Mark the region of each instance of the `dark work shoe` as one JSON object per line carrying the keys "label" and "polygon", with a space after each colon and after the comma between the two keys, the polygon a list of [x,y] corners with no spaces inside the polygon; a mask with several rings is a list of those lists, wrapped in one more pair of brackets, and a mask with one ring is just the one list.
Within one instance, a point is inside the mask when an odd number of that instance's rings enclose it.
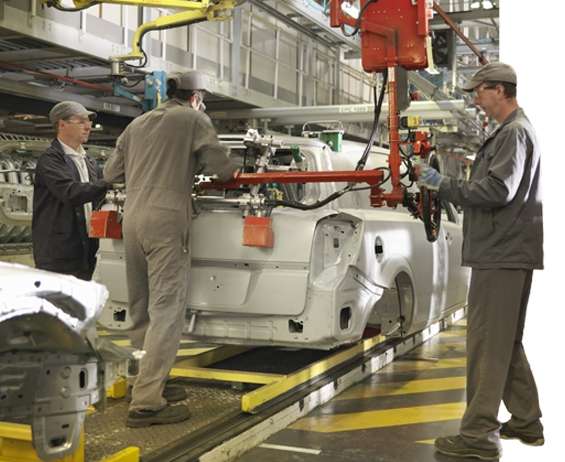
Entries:
{"label": "dark work shoe", "polygon": [[178,423],[187,420],[190,416],[189,408],[185,405],[176,405],[174,406],[167,406],[159,411],[147,410],[136,410],[128,412],[126,426],[132,428],[139,428],[154,425],[160,425]]}
{"label": "dark work shoe", "polygon": [[[173,403],[181,401],[187,399],[188,395],[185,388],[181,385],[169,384],[167,383],[164,388],[163,392],[163,396],[167,401],[169,403]],[[127,402],[131,402],[132,396],[132,386],[128,386],[127,392],[125,398]]]}
{"label": "dark work shoe", "polygon": [[481,449],[468,446],[460,435],[456,435],[454,436],[442,437],[435,439],[435,448],[439,453],[454,457],[469,458],[477,458],[483,460],[498,460],[502,454],[500,449]]}
{"label": "dark work shoe", "polygon": [[508,424],[508,422],[503,423],[500,429],[500,437],[503,439],[519,439],[522,443],[533,446],[540,446],[544,445],[545,441],[543,435],[539,436],[534,436],[526,435],[511,429]]}

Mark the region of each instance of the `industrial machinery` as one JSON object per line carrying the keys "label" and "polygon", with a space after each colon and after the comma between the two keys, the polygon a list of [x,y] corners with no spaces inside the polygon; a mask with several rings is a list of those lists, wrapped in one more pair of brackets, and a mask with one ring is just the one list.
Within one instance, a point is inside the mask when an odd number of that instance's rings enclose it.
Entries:
{"label": "industrial machinery", "polygon": [[[246,178],[252,178],[251,183],[225,189],[202,177],[193,194],[191,248],[192,262],[185,328],[185,334],[208,343],[284,346],[329,349],[357,341],[367,327],[378,328],[383,334],[404,336],[421,329],[465,303],[468,273],[459,263],[462,239],[461,220],[450,204],[444,204],[437,241],[428,244],[420,222],[414,219],[406,207],[372,207],[370,192],[376,181],[383,181],[378,187],[388,189],[392,185],[387,174],[388,150],[374,146],[367,155],[366,170],[358,171],[358,178],[368,183],[349,187],[351,175],[366,145],[344,140],[338,152],[316,138],[264,135],[251,130],[247,134],[220,136],[221,141],[230,148],[230,158],[245,172]],[[108,192],[106,204],[101,212],[106,218],[95,226],[99,233],[115,239],[101,239],[95,278],[107,286],[110,296],[99,322],[107,328],[119,330],[131,328],[123,241],[120,237],[119,218],[126,196],[122,190]],[[407,181],[409,169],[404,162],[399,173],[402,180]],[[419,193],[416,185],[406,184],[409,195]],[[255,176],[262,180],[268,176],[271,182],[252,182]]]}
{"label": "industrial machinery", "polygon": [[142,46],[142,38],[149,32],[183,26],[203,21],[217,21],[229,19],[231,10],[243,1],[233,0],[72,0],[73,7],[65,6],[63,0],[41,0],[48,6],[64,11],[80,11],[99,4],[107,4],[128,5],[145,7],[169,8],[175,10],[169,15],[162,16],[152,21],[142,24],[135,32],[132,41],[132,49],[129,54],[111,57],[114,74],[119,76],[121,63],[132,61],[141,61],[132,67],[144,67],[147,63],[147,56]]}
{"label": "industrial machinery", "polygon": [[118,374],[126,375],[129,353],[110,343],[96,338],[96,321],[109,294],[102,285],[19,265],[0,262],[0,279],[2,283],[0,296],[0,421],[6,420],[31,425],[33,446],[41,460],[59,460],[77,449],[86,412],[89,406],[104,401],[106,387],[114,381]]}
{"label": "industrial machinery", "polygon": [[[405,141],[400,139],[399,128],[399,116],[396,75],[399,67],[411,70],[427,68],[428,20],[431,14],[432,3],[427,0],[369,0],[360,2],[362,6],[357,18],[350,16],[343,7],[350,4],[347,0],[332,0],[330,4],[330,23],[332,27],[341,27],[347,34],[346,27],[354,28],[350,34],[361,32],[362,65],[367,72],[383,72],[383,83],[378,101],[376,87],[374,88],[375,106],[375,116],[373,130],[366,148],[353,171],[314,172],[302,173],[289,172],[283,173],[265,173],[263,166],[255,173],[243,173],[230,182],[221,185],[217,183],[202,185],[202,187],[231,189],[244,185],[272,183],[332,182],[336,181],[347,182],[347,186],[315,204],[306,206],[300,203],[268,201],[261,207],[255,207],[246,218],[247,228],[244,232],[244,242],[270,243],[269,230],[271,223],[268,208],[284,206],[302,209],[312,209],[325,204],[352,190],[357,183],[369,184],[371,206],[376,207],[405,205],[414,216],[424,221],[427,238],[431,243],[438,238],[441,210],[438,195],[423,187],[419,193],[409,193],[401,180],[400,167],[403,162],[408,166],[410,179],[415,179],[412,163],[414,153],[427,162],[431,149],[427,135],[417,131],[413,137]],[[368,155],[376,137],[379,118],[386,88],[388,93],[389,113],[389,150],[388,167],[372,170],[364,170]],[[390,180],[391,190],[387,192],[381,187],[385,180],[385,173]],[[410,149],[407,155],[401,150],[401,144],[408,143]]]}

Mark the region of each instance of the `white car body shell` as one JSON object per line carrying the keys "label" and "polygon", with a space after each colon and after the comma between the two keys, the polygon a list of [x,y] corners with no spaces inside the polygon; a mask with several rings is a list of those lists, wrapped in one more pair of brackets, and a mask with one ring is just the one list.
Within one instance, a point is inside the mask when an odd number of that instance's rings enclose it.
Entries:
{"label": "white car body shell", "polygon": [[[469,270],[460,266],[462,235],[456,212],[443,215],[439,237],[433,244],[426,240],[423,223],[415,219],[403,208],[372,208],[369,204],[369,190],[349,192],[320,209],[305,211],[282,207],[272,210],[274,248],[242,246],[243,220],[239,208],[203,208],[193,220],[191,236],[192,264],[187,312],[186,331],[194,338],[209,342],[251,345],[275,345],[327,349],[358,340],[368,325],[379,325],[381,332],[407,334],[421,329],[466,303]],[[109,288],[110,300],[100,320],[108,328],[128,329],[126,277],[122,241],[102,239],[96,277]],[[364,148],[362,144],[344,141],[342,152],[334,152],[318,140],[280,136],[278,140],[287,146],[299,146],[308,170],[353,170]],[[322,198],[343,187],[344,183],[309,184],[306,197]],[[387,150],[374,148],[366,167],[386,166]]]}

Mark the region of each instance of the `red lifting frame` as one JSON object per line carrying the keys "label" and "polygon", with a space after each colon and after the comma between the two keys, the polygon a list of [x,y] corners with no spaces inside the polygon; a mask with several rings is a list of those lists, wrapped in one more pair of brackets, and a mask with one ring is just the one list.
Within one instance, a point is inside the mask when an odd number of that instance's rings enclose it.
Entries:
{"label": "red lifting frame", "polygon": [[[237,178],[226,183],[200,183],[202,189],[234,189],[246,184],[332,182],[365,183],[371,185],[370,204],[375,207],[382,207],[385,203],[390,207],[395,207],[404,201],[404,189],[400,180],[400,169],[401,161],[400,152],[399,119],[395,70],[396,66],[401,66],[407,69],[427,68],[426,39],[428,32],[428,12],[427,0],[379,0],[368,6],[359,24],[361,35],[363,68],[369,72],[388,70],[389,138],[390,145],[389,164],[392,192],[386,193],[380,187],[384,177],[383,170],[312,172],[270,172],[254,174],[241,174]],[[356,28],[358,24],[358,20],[343,13],[341,6],[344,0],[330,0],[330,25],[337,28],[346,25]],[[361,5],[366,5],[368,0],[364,0]]]}
{"label": "red lifting frame", "polygon": [[275,172],[253,173],[242,173],[236,178],[224,183],[216,182],[206,182],[198,184],[201,189],[236,189],[243,185],[253,185],[269,183],[309,183],[332,182],[361,183],[367,183],[371,188],[371,206],[379,207],[383,205],[382,190],[379,186],[382,182],[384,178],[384,174],[382,170],[361,170],[359,171],[333,171],[311,172]]}

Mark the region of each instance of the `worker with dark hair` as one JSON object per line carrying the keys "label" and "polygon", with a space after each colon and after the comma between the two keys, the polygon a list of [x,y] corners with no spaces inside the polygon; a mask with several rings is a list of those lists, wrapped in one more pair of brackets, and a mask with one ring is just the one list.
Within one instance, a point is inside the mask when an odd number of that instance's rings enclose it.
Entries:
{"label": "worker with dark hair", "polygon": [[90,280],[95,268],[99,239],[89,238],[88,233],[91,211],[104,197],[107,190],[107,183],[102,180],[102,173],[96,163],[87,156],[82,144],[87,142],[95,113],[87,110],[79,103],[72,101],[64,101],[54,105],[49,114],[49,118],[56,131],[56,137],[46,151],[39,157],[36,168],[34,183],[32,227],[33,255],[36,268],[66,274],[70,274],[85,280]]}
{"label": "worker with dark hair", "polygon": [[133,346],[145,351],[132,392],[127,425],[133,427],[180,422],[190,417],[187,405],[167,405],[187,398],[185,388],[166,382],[175,359],[185,321],[189,282],[190,248],[191,196],[194,176],[198,174],[217,175],[222,182],[232,178],[237,169],[228,157],[228,150],[220,144],[210,119],[202,112],[204,91],[208,87],[203,74],[193,71],[170,78],[167,83],[169,100],[155,109],[135,119],[117,140],[116,149],[104,167],[104,176],[108,182],[125,182],[127,199],[125,205],[123,225],[130,318],[134,324],[129,334]]}
{"label": "worker with dark hair", "polygon": [[[463,90],[475,93],[474,102],[499,123],[498,127],[485,141],[477,154],[469,181],[444,177],[431,167],[422,168],[418,184],[439,191],[440,198],[462,206],[464,211],[462,263],[472,268],[468,300],[467,353],[467,406],[461,424],[459,435],[437,438],[434,444],[438,452],[452,456],[497,460],[501,454],[499,438],[516,438],[529,445],[543,445],[544,441],[537,389],[522,343],[524,326],[533,270],[543,268],[543,231],[540,183],[540,151],[533,127],[516,100],[516,74],[510,66],[500,63],[492,63],[481,68]],[[512,416],[502,427],[497,419],[502,400]]]}

